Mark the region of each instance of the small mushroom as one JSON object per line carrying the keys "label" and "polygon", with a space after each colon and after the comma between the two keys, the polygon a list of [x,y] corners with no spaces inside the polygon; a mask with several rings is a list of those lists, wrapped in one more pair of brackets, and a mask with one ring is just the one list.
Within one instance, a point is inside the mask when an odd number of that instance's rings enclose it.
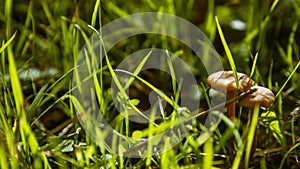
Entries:
{"label": "small mushroom", "polygon": [[[254,86],[250,88],[253,89],[255,89],[254,92],[248,95],[239,102],[239,105],[242,106],[250,108],[250,122],[253,123],[252,119],[253,115],[254,108],[255,106],[259,106],[267,108],[273,103],[275,99],[274,95],[271,90],[270,90],[267,88],[259,86]],[[250,153],[250,158],[254,155],[257,143],[257,129],[256,127],[255,132],[253,137],[254,139],[252,143],[252,147]]]}
{"label": "small mushroom", "polygon": [[[222,91],[222,92],[226,93],[226,96],[227,100],[233,99],[236,95],[238,90],[236,84],[233,71],[220,71],[212,74],[208,77],[207,82],[208,86],[216,90]],[[238,72],[237,74],[239,86],[239,92],[244,92],[250,89],[255,83],[251,78],[244,74]],[[234,121],[235,119],[235,103],[230,103],[227,108],[228,115],[231,120]]]}
{"label": "small mushroom", "polygon": [[264,87],[258,86],[254,86],[250,89],[255,89],[255,91],[244,98],[239,102],[240,105],[246,107],[253,109],[257,104],[260,106],[267,108],[273,103],[275,99],[274,95],[270,89]]}

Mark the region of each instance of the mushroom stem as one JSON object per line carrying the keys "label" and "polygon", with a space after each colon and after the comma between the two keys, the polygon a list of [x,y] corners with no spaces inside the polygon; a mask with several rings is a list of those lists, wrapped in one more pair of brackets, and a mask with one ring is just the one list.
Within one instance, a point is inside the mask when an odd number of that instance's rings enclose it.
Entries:
{"label": "mushroom stem", "polygon": [[[230,120],[234,122],[235,120],[235,102],[231,102],[233,103],[228,104],[227,108],[227,112],[230,119]],[[227,100],[230,100],[234,98],[235,97],[235,93],[230,91],[227,93]]]}

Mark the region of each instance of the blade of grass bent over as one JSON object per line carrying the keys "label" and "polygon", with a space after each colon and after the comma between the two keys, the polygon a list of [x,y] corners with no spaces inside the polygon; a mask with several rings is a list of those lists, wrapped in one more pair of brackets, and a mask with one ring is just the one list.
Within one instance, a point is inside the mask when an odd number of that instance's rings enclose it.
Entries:
{"label": "blade of grass bent over", "polygon": [[5,49],[9,46],[14,39],[17,32],[15,32],[7,42],[2,45],[0,49],[0,53],[2,53],[4,50]]}

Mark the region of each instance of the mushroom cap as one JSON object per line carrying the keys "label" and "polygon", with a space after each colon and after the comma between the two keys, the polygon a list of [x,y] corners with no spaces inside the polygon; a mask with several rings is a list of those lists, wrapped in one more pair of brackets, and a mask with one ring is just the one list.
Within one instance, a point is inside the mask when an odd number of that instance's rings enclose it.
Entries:
{"label": "mushroom cap", "polygon": [[[224,92],[228,91],[228,92],[232,91],[233,92],[237,92],[236,80],[235,82],[235,80],[233,71],[219,71],[210,75],[207,80],[207,84],[212,88]],[[239,81],[240,92],[244,92],[248,90],[253,86],[255,85],[255,83],[251,78],[246,75],[242,73],[237,72],[237,76]]]}
{"label": "mushroom cap", "polygon": [[267,108],[268,107],[273,103],[275,99],[274,95],[270,89],[264,87],[258,86],[254,86],[250,88],[252,89],[256,89],[255,91],[244,98],[239,102],[240,105],[246,107],[252,108],[257,104],[258,104],[263,107]]}

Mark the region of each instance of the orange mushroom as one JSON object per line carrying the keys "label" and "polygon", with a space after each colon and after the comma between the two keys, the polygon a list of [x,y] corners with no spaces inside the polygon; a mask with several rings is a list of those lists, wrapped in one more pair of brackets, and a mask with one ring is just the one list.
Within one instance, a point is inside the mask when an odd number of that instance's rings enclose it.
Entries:
{"label": "orange mushroom", "polygon": [[[216,90],[222,91],[222,92],[226,93],[226,96],[227,100],[233,99],[236,95],[238,90],[236,84],[233,71],[220,71],[210,75],[207,80],[207,82],[208,86]],[[250,89],[255,83],[251,78],[244,74],[238,72],[237,74],[239,86],[239,90],[240,92],[244,92]],[[230,103],[227,108],[227,110],[229,118],[233,121],[235,120],[235,103]]]}

